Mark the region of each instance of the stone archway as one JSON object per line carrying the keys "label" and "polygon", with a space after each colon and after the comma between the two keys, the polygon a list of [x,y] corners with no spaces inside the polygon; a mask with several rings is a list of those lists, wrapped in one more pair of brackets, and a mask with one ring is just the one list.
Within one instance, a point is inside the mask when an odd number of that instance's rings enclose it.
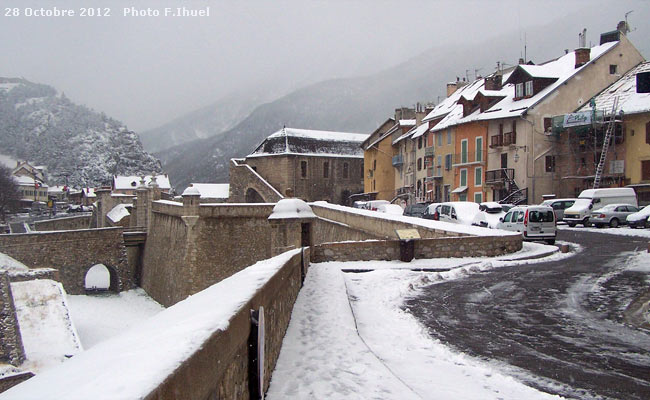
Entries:
{"label": "stone archway", "polygon": [[245,202],[248,203],[264,203],[266,202],[262,196],[260,195],[258,191],[253,188],[248,188],[246,191],[245,198]]}
{"label": "stone archway", "polygon": [[84,276],[84,287],[87,292],[110,291],[115,292],[119,292],[119,278],[116,270],[112,267],[101,264],[96,264],[88,268]]}

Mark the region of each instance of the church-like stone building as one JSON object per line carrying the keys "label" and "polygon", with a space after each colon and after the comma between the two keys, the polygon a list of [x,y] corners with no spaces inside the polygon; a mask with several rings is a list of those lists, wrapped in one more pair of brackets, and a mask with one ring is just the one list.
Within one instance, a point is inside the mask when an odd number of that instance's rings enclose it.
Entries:
{"label": "church-like stone building", "polygon": [[369,136],[365,134],[283,128],[269,136],[250,154],[244,159],[232,159],[230,171],[230,202],[275,202],[280,199],[287,189],[291,189],[294,196],[309,202],[322,200],[338,204],[346,204],[351,194],[361,193],[363,189],[363,151],[360,145]]}

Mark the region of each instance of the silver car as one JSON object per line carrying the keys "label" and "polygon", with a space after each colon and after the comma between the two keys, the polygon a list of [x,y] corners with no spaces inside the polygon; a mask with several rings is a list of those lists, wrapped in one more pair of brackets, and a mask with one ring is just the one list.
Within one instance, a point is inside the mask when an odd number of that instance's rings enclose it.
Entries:
{"label": "silver car", "polygon": [[617,227],[621,224],[626,224],[626,217],[631,214],[639,211],[638,207],[628,204],[609,204],[597,210],[593,211],[589,217],[589,222],[599,228],[603,228],[606,224],[613,228]]}

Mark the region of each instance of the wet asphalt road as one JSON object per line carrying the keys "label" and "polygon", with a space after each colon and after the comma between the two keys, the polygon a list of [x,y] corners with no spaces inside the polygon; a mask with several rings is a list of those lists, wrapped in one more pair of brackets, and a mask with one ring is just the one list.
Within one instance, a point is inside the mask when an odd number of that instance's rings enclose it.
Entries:
{"label": "wet asphalt road", "polygon": [[444,282],[426,287],[424,296],[407,302],[406,308],[428,327],[431,335],[461,351],[497,364],[503,370],[529,385],[544,391],[572,398],[650,399],[650,332],[624,323],[623,313],[628,304],[647,288],[647,274],[624,270],[631,250],[647,248],[648,239],[574,231],[559,231],[558,240],[579,243],[584,248],[582,253],[561,261],[502,268],[472,275],[459,280]]}

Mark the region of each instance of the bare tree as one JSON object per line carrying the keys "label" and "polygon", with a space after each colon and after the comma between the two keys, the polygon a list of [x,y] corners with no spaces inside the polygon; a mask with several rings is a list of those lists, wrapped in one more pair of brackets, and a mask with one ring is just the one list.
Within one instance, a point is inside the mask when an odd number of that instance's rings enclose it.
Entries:
{"label": "bare tree", "polygon": [[5,215],[10,211],[14,210],[20,199],[20,194],[17,183],[14,179],[12,172],[8,167],[0,165],[0,219],[5,222]]}

